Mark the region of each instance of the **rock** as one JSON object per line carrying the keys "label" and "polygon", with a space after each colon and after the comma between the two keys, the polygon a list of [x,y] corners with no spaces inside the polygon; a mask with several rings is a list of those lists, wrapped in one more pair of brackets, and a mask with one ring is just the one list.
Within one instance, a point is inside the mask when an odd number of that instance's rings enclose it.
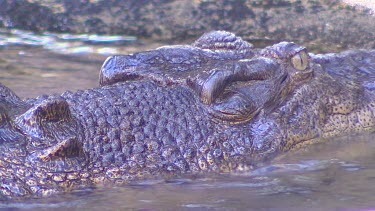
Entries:
{"label": "rock", "polygon": [[126,1],[118,0],[86,0],[82,1],[64,0],[5,0],[0,2],[0,26],[7,28],[16,28],[30,30],[39,32],[48,31],[70,33],[123,34],[136,36],[142,38],[149,38],[177,43],[183,40],[196,38],[202,33],[213,30],[226,30],[231,31],[260,47],[281,41],[294,41],[321,52],[355,48],[375,48],[375,16],[370,16],[370,10],[354,8],[338,0],[331,1],[323,0],[303,1],[269,0],[265,1],[255,0],[180,1],[174,0],[130,0]]}

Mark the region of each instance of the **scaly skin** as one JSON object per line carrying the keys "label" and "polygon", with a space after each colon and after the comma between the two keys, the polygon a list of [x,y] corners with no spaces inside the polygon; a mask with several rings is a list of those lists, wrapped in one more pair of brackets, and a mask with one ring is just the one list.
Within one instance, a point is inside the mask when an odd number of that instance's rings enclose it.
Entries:
{"label": "scaly skin", "polygon": [[248,43],[228,32],[218,31],[205,34],[190,46],[167,46],[155,50],[123,56],[115,56],[108,58],[101,69],[100,78],[101,87],[75,92],[66,92],[61,95],[43,96],[33,99],[21,100],[5,86],[0,85],[0,194],[3,199],[18,197],[43,196],[101,183],[118,184],[143,179],[177,177],[184,174],[211,172],[247,171],[283,152],[311,143],[321,138],[371,130],[375,129],[375,51],[356,50],[337,54],[316,55],[308,54],[306,49],[293,43],[284,42],[262,49],[255,49]]}

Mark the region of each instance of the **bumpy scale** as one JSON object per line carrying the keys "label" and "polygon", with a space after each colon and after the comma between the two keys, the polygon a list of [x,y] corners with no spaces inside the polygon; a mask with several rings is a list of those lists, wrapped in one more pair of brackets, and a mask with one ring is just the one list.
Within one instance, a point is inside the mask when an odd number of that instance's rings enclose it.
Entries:
{"label": "bumpy scale", "polygon": [[166,46],[154,50],[128,55],[108,57],[100,72],[100,87],[76,92],[66,92],[61,95],[41,96],[35,99],[20,100],[8,87],[0,85],[0,200],[14,197],[43,196],[100,183],[114,184],[125,183],[140,179],[177,177],[186,174],[213,172],[249,171],[258,164],[283,152],[310,143],[319,138],[375,129],[375,51],[350,51],[339,54],[314,55],[308,53],[306,48],[287,42],[279,43],[264,49],[254,49],[251,44],[228,32],[216,31],[205,34],[191,45]]}

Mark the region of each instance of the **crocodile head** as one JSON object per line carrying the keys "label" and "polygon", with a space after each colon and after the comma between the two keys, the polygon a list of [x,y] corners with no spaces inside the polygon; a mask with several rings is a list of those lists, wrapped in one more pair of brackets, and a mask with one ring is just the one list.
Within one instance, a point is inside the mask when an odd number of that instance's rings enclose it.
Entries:
{"label": "crocodile head", "polygon": [[[312,78],[313,70],[306,49],[293,43],[284,42],[261,50],[256,50],[248,43],[228,32],[212,32],[204,35],[191,45],[162,47],[155,50],[124,56],[114,56],[107,59],[100,72],[100,82],[101,88],[85,91],[90,98],[88,107],[80,109],[84,102],[76,99],[85,93],[81,91],[68,98],[69,92],[62,95],[43,96],[33,99],[21,100],[8,88],[1,85],[0,118],[0,161],[1,193],[5,196],[49,195],[51,193],[84,184],[89,184],[106,177],[109,173],[95,167],[107,167],[103,162],[106,153],[105,139],[113,128],[118,129],[122,125],[101,126],[100,119],[107,118],[108,114],[98,114],[97,119],[87,124],[89,118],[82,113],[95,113],[103,107],[100,102],[107,101],[109,107],[114,106],[110,102],[121,99],[121,94],[113,97],[107,96],[95,99],[95,93],[111,89],[117,85],[125,93],[127,88],[126,84],[152,83],[171,90],[175,87],[180,87],[192,96],[186,104],[177,106],[191,107],[193,115],[204,115],[201,122],[210,122],[218,128],[225,127],[230,131],[238,130],[249,124],[260,113],[268,114],[285,101],[286,97],[298,86]],[[120,137],[121,146],[130,143],[129,138]],[[146,127],[153,122],[143,117]],[[160,144],[166,136],[162,135],[155,143]],[[133,137],[134,128],[128,131],[128,136]],[[201,136],[202,141],[206,139],[210,132]],[[140,95],[149,92],[139,88]],[[164,111],[156,111],[156,115],[160,115]],[[152,98],[142,100],[151,101],[157,100]],[[187,141],[187,148],[193,149]],[[157,96],[168,95],[161,92]],[[103,134],[96,131],[108,131]],[[99,152],[92,153],[99,147]],[[98,173],[93,177],[95,169]],[[250,131],[244,132],[250,136]],[[172,143],[177,137],[172,137]],[[209,126],[208,131],[214,130]],[[163,124],[156,127],[165,127]],[[184,133],[193,133],[191,130]],[[119,150],[124,153],[124,148]],[[188,119],[184,121],[190,124]]]}
{"label": "crocodile head", "polygon": [[312,78],[313,68],[306,48],[289,42],[282,42],[261,50],[253,49],[252,45],[231,33],[222,31],[215,31],[205,34],[191,45],[181,46],[166,46],[155,50],[128,55],[113,56],[108,58],[103,65],[100,74],[100,82],[101,86],[113,84],[120,81],[141,80],[150,80],[164,86],[177,84],[191,88],[204,106],[208,114],[216,120],[232,123],[239,123],[248,121],[258,114],[262,110],[271,111],[275,106],[280,105],[295,87]]}

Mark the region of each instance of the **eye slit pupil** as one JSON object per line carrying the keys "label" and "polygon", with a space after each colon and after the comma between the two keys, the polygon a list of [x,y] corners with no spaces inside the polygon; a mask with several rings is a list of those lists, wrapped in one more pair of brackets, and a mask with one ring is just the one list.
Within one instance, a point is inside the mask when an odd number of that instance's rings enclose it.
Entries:
{"label": "eye slit pupil", "polygon": [[291,62],[294,68],[301,71],[306,69],[308,64],[308,56],[306,52],[304,51],[302,51],[295,55],[291,58]]}

